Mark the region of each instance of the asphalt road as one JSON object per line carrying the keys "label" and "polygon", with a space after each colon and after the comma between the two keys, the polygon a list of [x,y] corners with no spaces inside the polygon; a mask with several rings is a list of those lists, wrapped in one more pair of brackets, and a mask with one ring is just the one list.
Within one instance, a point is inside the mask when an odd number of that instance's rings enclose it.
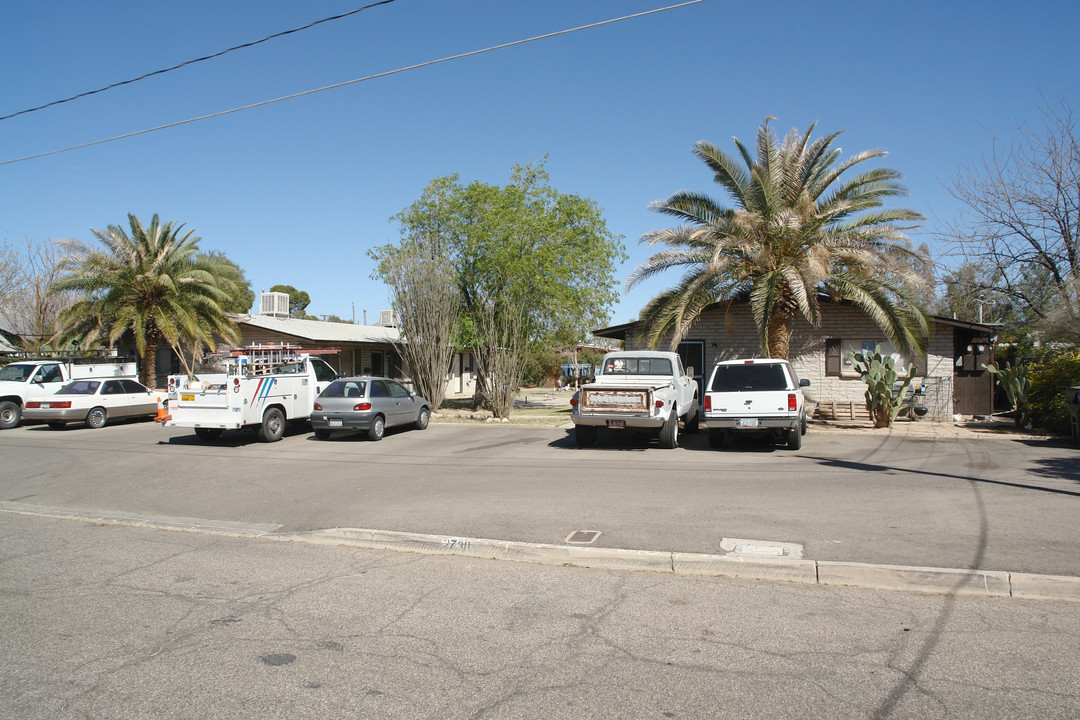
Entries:
{"label": "asphalt road", "polygon": [[798,453],[750,443],[729,451],[708,448],[704,433],[683,437],[683,446],[672,451],[628,438],[593,449],[578,449],[566,429],[433,425],[426,431],[393,431],[380,443],[346,435],[324,442],[299,431],[270,446],[240,434],[206,445],[187,432],[137,422],[93,431],[77,426],[58,432],[40,425],[0,432],[0,500],[37,505],[282,525],[282,532],[342,527],[379,529],[558,544],[578,529],[600,531],[596,546],[716,554],[724,537],[798,543],[807,559],[990,570],[1080,576],[1080,471],[1075,448],[1053,442],[1009,439],[918,440],[887,435],[810,432]]}
{"label": "asphalt road", "polygon": [[347,548],[0,514],[0,717],[27,719],[223,718],[468,718],[768,719],[1072,720],[1080,715],[1079,604],[1002,598],[947,597],[820,586],[587,569]]}

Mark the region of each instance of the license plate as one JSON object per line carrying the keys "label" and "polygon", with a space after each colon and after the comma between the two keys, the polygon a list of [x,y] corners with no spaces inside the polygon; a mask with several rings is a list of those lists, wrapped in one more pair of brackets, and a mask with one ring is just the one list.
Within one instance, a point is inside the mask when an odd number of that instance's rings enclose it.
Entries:
{"label": "license plate", "polygon": [[45,402],[41,402],[40,407],[43,409],[47,409],[51,408],[51,407],[50,403]]}
{"label": "license plate", "polygon": [[194,394],[182,394],[181,396],[181,400],[187,402],[193,402],[194,400]]}
{"label": "license plate", "polygon": [[736,420],[736,428],[755,428],[759,426],[758,418],[743,418]]}
{"label": "license plate", "polygon": [[342,427],[343,423],[341,419],[328,419],[328,425],[331,427]]}
{"label": "license plate", "polygon": [[626,425],[626,421],[624,420],[609,419],[607,422],[607,428],[612,429],[625,429]]}

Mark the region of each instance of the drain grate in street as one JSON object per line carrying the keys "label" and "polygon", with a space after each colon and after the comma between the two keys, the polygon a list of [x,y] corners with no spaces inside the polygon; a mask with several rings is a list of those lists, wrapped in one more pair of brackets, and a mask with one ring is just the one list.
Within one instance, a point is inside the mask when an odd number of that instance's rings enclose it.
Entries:
{"label": "drain grate in street", "polygon": [[572,533],[567,537],[565,542],[569,544],[580,545],[587,545],[593,543],[601,533],[600,531],[581,531],[580,530]]}

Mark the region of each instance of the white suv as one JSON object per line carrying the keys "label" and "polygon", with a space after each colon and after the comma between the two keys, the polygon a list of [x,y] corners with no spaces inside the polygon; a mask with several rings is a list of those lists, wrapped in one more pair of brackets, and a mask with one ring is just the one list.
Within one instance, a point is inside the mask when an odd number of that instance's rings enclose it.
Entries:
{"label": "white suv", "polygon": [[802,388],[810,385],[808,380],[799,380],[788,361],[773,359],[750,359],[718,362],[713,369],[704,398],[704,418],[708,427],[710,446],[721,447],[732,434],[769,434],[776,441],[785,442],[790,449],[800,450],[807,424]]}

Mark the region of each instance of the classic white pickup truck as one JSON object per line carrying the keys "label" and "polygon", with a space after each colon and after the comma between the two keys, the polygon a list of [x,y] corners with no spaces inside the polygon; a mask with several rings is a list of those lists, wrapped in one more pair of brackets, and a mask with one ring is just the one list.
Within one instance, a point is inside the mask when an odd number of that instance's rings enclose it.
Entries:
{"label": "classic white pickup truck", "polygon": [[693,368],[684,369],[678,353],[655,351],[620,351],[606,354],[593,383],[583,386],[571,401],[577,444],[586,448],[595,445],[598,433],[601,428],[616,431],[643,430],[658,433],[661,447],[672,448],[677,447],[680,420],[684,422],[686,432],[696,432],[699,423],[698,386],[693,377]]}

